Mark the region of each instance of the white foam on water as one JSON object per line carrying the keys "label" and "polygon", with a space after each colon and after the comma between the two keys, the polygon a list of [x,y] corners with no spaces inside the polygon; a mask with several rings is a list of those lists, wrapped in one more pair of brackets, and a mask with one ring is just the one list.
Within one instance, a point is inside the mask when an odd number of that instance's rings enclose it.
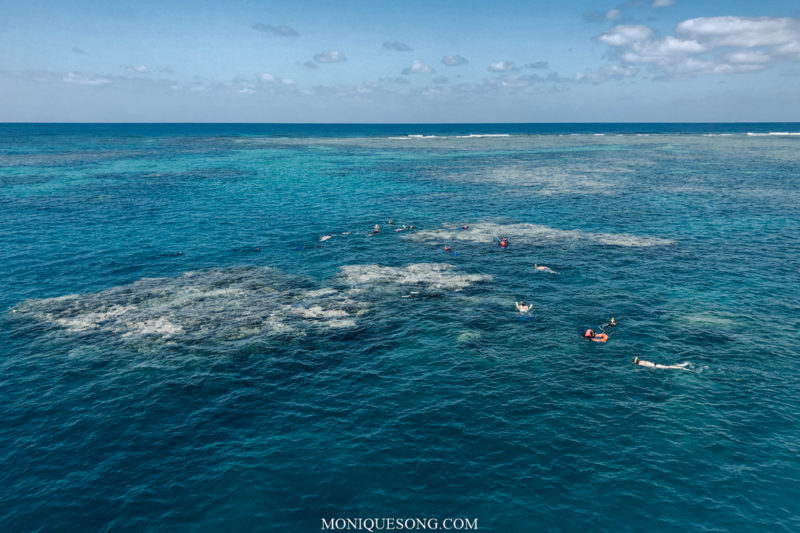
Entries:
{"label": "white foam on water", "polygon": [[439,138],[440,136],[435,135],[431,135],[411,134],[412,135],[400,136],[396,136],[388,137],[388,139],[397,140],[425,139]]}
{"label": "white foam on water", "polygon": [[445,224],[443,228],[432,230],[418,230],[414,233],[402,236],[407,239],[425,243],[438,245],[459,242],[466,242],[484,244],[491,244],[501,237],[508,237],[511,244],[518,243],[533,244],[578,241],[587,244],[597,244],[627,247],[645,247],[671,245],[676,243],[672,240],[656,237],[639,236],[627,234],[597,233],[578,230],[563,230],[542,225],[526,223],[510,224],[501,224],[488,222],[468,224],[469,230],[459,230],[461,225]]}
{"label": "white foam on water", "polygon": [[339,278],[342,282],[355,287],[402,286],[416,286],[433,289],[459,290],[469,287],[473,284],[491,280],[492,276],[483,274],[467,274],[456,271],[454,265],[445,263],[417,263],[399,267],[388,267],[375,264],[349,265],[340,268]]}
{"label": "white foam on water", "polygon": [[454,136],[457,138],[482,138],[505,137],[509,137],[512,135],[502,133],[504,134],[476,134],[460,135]]}

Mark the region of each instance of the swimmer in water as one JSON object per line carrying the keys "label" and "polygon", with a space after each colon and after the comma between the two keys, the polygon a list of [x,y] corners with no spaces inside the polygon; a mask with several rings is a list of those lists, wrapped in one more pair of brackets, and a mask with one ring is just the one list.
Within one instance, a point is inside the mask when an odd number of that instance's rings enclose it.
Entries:
{"label": "swimmer in water", "polygon": [[393,223],[392,219],[388,219],[388,225],[392,225]]}
{"label": "swimmer in water", "polygon": [[535,264],[534,267],[536,271],[539,271],[547,273],[557,274],[557,272],[553,270],[546,266]]}
{"label": "swimmer in water", "polygon": [[507,237],[503,237],[502,239],[501,237],[499,244],[502,247],[500,248],[504,248],[508,245],[508,241]]}
{"label": "swimmer in water", "polygon": [[587,329],[584,334],[583,337],[588,340],[595,342],[601,342],[606,343],[609,337],[606,333],[601,333],[597,334],[591,329]]}
{"label": "swimmer in water", "polygon": [[606,324],[605,323],[602,327],[604,330],[608,328],[615,327],[617,326],[617,323],[614,317],[611,317],[610,321]]}
{"label": "swimmer in water", "polygon": [[532,309],[532,305],[528,304],[523,300],[519,302],[515,302],[516,306],[516,308],[520,313],[522,315],[528,315]]}
{"label": "swimmer in water", "polygon": [[634,364],[650,368],[663,369],[680,369],[687,370],[688,362],[672,365],[667,365],[657,364],[649,361],[641,360],[636,356],[633,361]]}
{"label": "swimmer in water", "polygon": [[445,246],[444,249],[444,251],[449,252],[451,251],[451,247],[449,246]]}
{"label": "swimmer in water", "polygon": [[373,230],[370,235],[374,235],[380,233],[380,226],[379,224],[375,224],[373,228]]}
{"label": "swimmer in water", "polygon": [[331,236],[333,235],[325,235],[319,238],[320,242],[323,242],[333,237]]}

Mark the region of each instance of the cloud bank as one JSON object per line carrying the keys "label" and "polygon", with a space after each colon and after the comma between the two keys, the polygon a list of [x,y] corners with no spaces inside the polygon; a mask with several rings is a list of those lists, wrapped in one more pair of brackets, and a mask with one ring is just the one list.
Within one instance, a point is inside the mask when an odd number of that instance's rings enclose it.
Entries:
{"label": "cloud bank", "polygon": [[725,74],[760,71],[775,63],[800,60],[800,24],[796,19],[784,17],[754,17],[720,16],[694,18],[683,21],[676,26],[673,35],[659,36],[656,31],[646,25],[618,25],[600,35],[597,39],[612,48],[612,56],[618,59],[617,68],[629,72],[632,67],[644,66],[662,78],[680,79],[708,74]]}

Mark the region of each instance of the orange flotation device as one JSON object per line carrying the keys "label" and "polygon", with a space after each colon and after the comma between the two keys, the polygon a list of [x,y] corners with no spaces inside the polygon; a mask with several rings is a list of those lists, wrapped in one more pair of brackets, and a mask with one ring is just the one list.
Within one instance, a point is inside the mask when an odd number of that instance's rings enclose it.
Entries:
{"label": "orange flotation device", "polygon": [[607,342],[609,336],[605,333],[600,333],[602,334],[596,335],[591,339],[591,340],[595,342]]}

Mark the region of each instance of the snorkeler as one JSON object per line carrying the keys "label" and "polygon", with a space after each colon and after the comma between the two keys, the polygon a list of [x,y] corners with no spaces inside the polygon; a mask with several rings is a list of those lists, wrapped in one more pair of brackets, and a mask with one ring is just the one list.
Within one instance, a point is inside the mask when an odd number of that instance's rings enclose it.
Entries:
{"label": "snorkeler", "polygon": [[608,323],[603,325],[602,328],[604,330],[608,328],[616,327],[617,325],[617,323],[614,317],[611,317],[610,321]]}
{"label": "snorkeler", "polygon": [[520,313],[522,315],[528,315],[532,309],[532,305],[528,304],[523,300],[519,301],[521,302],[515,302],[516,308]]}
{"label": "snorkeler", "polygon": [[534,267],[536,271],[539,271],[547,273],[557,274],[557,272],[553,270],[546,266],[535,264]]}
{"label": "snorkeler", "polygon": [[596,334],[592,329],[587,329],[584,334],[583,337],[588,340],[596,342],[607,342],[609,336],[605,333]]}
{"label": "snorkeler", "polygon": [[667,365],[657,364],[649,361],[641,360],[636,356],[633,361],[634,364],[650,368],[663,369],[680,369],[687,370],[688,362],[672,365]]}

